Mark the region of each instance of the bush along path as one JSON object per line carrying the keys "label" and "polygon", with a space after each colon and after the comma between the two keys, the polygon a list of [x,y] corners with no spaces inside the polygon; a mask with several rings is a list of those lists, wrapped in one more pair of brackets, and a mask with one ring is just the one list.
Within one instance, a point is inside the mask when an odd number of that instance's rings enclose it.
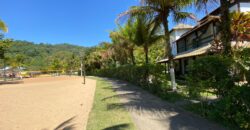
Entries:
{"label": "bush along path", "polygon": [[[178,108],[171,104],[156,97],[140,88],[118,80],[105,79],[108,81],[113,83],[113,89],[117,94],[109,98],[119,97],[121,103],[116,103],[110,104],[109,108],[114,110],[121,109],[124,107],[128,110],[131,115],[134,122],[138,130],[225,130],[225,128],[207,120]],[[108,100],[108,98],[105,99]]]}

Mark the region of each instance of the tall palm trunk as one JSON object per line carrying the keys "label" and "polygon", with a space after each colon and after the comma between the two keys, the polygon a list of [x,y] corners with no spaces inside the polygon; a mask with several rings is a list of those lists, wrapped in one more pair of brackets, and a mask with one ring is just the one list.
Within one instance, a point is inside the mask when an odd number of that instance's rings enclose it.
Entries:
{"label": "tall palm trunk", "polygon": [[145,58],[145,66],[146,64],[145,68],[146,66],[145,70],[146,68],[144,78],[147,84],[149,83],[149,69],[148,62],[149,64],[148,53],[148,45],[146,42],[143,47],[144,48]]}
{"label": "tall palm trunk", "polygon": [[175,73],[174,68],[174,63],[171,49],[170,42],[170,36],[168,24],[168,15],[165,15],[165,18],[163,15],[163,19],[162,19],[164,27],[165,37],[166,46],[165,51],[165,57],[168,57],[169,59],[170,74],[171,80],[171,84],[173,91],[176,91],[177,87],[176,89]]}
{"label": "tall palm trunk", "polygon": [[144,46],[145,59],[145,63],[148,64],[149,64],[148,51],[148,45],[146,43]]}
{"label": "tall palm trunk", "polygon": [[221,31],[221,37],[222,43],[224,47],[224,54],[228,56],[231,56],[232,52],[231,47],[231,40],[232,36],[230,28],[231,28],[231,21],[229,11],[229,3],[230,5],[229,1],[225,0],[220,0],[221,6],[221,23],[220,27]]}
{"label": "tall palm trunk", "polygon": [[129,49],[129,52],[131,60],[133,65],[136,65],[134,53],[134,49]]}

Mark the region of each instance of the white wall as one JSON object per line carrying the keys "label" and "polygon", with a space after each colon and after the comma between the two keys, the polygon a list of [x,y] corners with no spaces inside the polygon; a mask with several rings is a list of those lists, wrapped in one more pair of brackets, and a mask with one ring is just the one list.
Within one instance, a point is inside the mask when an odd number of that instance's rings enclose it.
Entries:
{"label": "white wall", "polygon": [[177,40],[185,33],[191,29],[184,29],[182,30],[177,30],[176,33],[176,40]]}
{"label": "white wall", "polygon": [[177,55],[177,46],[175,41],[179,39],[183,34],[190,30],[191,29],[180,29],[172,31],[172,33],[170,35],[170,39],[172,51],[173,56]]}
{"label": "white wall", "polygon": [[170,40],[172,51],[172,55],[176,56],[174,55],[178,54],[174,52],[177,52],[177,48],[175,43],[174,43],[176,40],[176,35],[175,31],[177,30],[175,30],[171,32],[170,36]]}
{"label": "white wall", "polygon": [[174,42],[171,44],[172,50],[172,55],[175,56],[177,55],[177,47],[176,42]]}
{"label": "white wall", "polygon": [[246,12],[250,11],[250,3],[240,3],[240,11],[242,12]]}
{"label": "white wall", "polygon": [[231,11],[229,12],[234,12],[234,11],[238,12],[238,4],[236,4],[229,9]]}

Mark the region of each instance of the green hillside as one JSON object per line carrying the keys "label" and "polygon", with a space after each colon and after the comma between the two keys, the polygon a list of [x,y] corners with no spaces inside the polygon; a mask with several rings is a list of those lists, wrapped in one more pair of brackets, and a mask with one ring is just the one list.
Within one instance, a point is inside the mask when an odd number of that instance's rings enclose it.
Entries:
{"label": "green hillside", "polygon": [[[80,65],[80,58],[83,53],[89,48],[73,45],[71,45],[66,43],[53,45],[54,44],[46,44],[44,43],[36,44],[32,42],[16,40],[9,43],[10,47],[5,54],[6,64],[9,66],[17,67],[15,66],[21,66],[27,69],[27,70],[40,71],[57,70],[64,71],[68,71],[72,69],[75,70],[79,69]],[[3,66],[3,62],[1,62],[1,66]]]}

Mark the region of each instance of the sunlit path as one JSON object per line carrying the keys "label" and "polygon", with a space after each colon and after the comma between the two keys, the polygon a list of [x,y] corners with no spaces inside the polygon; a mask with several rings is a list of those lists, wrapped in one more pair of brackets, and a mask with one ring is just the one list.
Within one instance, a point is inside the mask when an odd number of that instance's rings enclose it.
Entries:
{"label": "sunlit path", "polygon": [[94,94],[96,84],[95,80],[87,79],[87,84],[84,86],[82,83],[82,78],[76,77],[63,77],[54,77],[31,79],[25,80],[23,84],[8,85],[4,85],[0,86],[0,130],[59,130],[63,129],[78,130],[83,130],[85,127],[87,122],[88,114],[91,110]]}
{"label": "sunlit path", "polygon": [[114,97],[120,97],[122,103],[118,104],[111,104],[113,109],[118,109],[124,105],[131,115],[134,122],[138,130],[225,130],[224,128],[214,123],[193,114],[185,111],[182,109],[176,107],[169,103],[164,101],[157,97],[138,87],[131,85],[127,83],[116,80],[112,80],[106,79],[113,83],[113,88],[117,93]]}

